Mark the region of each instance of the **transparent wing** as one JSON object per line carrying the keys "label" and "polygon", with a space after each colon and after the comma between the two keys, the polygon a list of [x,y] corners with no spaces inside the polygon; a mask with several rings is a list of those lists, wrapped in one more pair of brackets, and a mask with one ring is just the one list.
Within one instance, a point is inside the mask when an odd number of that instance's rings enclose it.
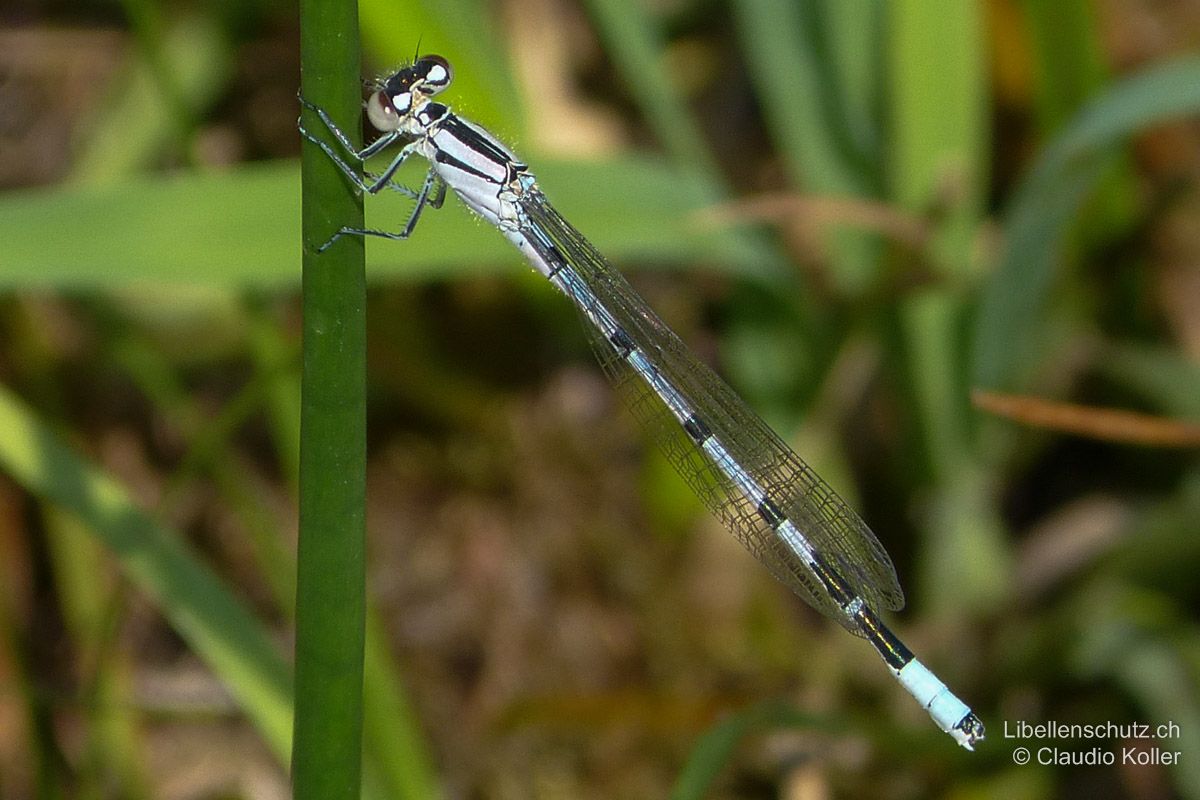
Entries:
{"label": "transparent wing", "polygon": [[892,561],[879,541],[857,514],[739,398],[713,371],[697,359],[596,249],[536,192],[524,197],[523,205],[534,233],[527,238],[540,256],[551,264],[563,263],[578,276],[582,289],[568,291],[582,310],[592,345],[605,371],[637,417],[700,499],[779,580],[817,609],[856,634],[862,635],[834,602],[811,569],[758,513],[757,507],[683,430],[677,417],[593,321],[598,303],[704,422],[738,464],[751,475],[820,555],[843,576],[858,595],[876,608],[900,609],[905,603]]}

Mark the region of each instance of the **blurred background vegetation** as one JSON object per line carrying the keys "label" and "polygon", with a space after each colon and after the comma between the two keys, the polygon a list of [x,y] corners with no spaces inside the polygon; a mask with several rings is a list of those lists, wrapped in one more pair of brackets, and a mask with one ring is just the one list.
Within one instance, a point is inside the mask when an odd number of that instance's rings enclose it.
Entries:
{"label": "blurred background vegetation", "polygon": [[[989,726],[978,753],[961,752],[894,683],[871,650],[779,587],[695,501],[607,390],[572,311],[489,229],[451,201],[404,243],[369,243],[369,636],[366,739],[367,791],[375,797],[1200,797],[1200,529],[1200,268],[1199,3],[1158,1],[526,0],[362,0],[365,69],[382,73],[420,51],[444,54],[457,68],[448,103],[499,134],[532,164],[554,203],[621,267],[668,322],[860,510],[892,554],[910,600],[894,627]],[[0,17],[0,797],[218,798],[287,796],[299,381],[298,27],[293,3],[9,0]],[[1005,737],[1021,722],[1176,724],[1166,740]],[[1016,746],[1116,754],[1115,765],[1014,764]],[[370,202],[368,222],[394,228],[406,211],[403,197]],[[1125,750],[1180,753],[1175,764],[1121,764]]]}

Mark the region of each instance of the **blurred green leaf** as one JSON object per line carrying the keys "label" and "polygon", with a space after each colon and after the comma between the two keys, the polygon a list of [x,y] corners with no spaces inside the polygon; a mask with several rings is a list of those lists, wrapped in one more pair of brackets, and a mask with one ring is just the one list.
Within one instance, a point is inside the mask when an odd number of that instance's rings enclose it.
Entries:
{"label": "blurred green leaf", "polygon": [[1156,591],[1096,582],[1074,598],[1079,629],[1073,640],[1073,667],[1086,679],[1106,678],[1117,682],[1139,708],[1132,720],[1149,724],[1153,730],[1173,722],[1175,733],[1146,743],[1162,751],[1179,751],[1183,756],[1170,768],[1176,777],[1176,785],[1183,797],[1200,798],[1200,765],[1185,756],[1200,750],[1200,708],[1195,691],[1200,672],[1200,639],[1189,622],[1188,610],[1177,607],[1171,598]]}
{"label": "blurred green leaf", "polygon": [[961,324],[967,301],[954,278],[970,271],[972,242],[981,225],[988,161],[986,54],[982,5],[977,2],[898,0],[888,4],[889,36],[887,81],[891,135],[888,161],[891,197],[903,208],[932,219],[933,236],[922,254],[924,266],[946,280],[905,294],[896,305],[901,344],[896,366],[904,371],[903,390],[908,392],[919,444],[915,454],[905,459],[905,470],[923,469],[909,478],[927,488],[919,520],[923,546],[920,563],[922,599],[940,613],[959,614],[986,607],[1002,592],[1008,575],[1004,530],[985,484],[986,476],[975,466],[968,429]]}
{"label": "blurred green leaf", "polygon": [[844,145],[851,158],[859,161],[871,172],[877,172],[876,165],[881,163],[881,145],[883,134],[880,113],[884,85],[879,77],[886,68],[886,55],[881,45],[885,34],[886,4],[879,2],[845,2],[841,0],[821,0],[817,5],[817,21],[823,41],[823,55],[830,85],[829,94],[837,101],[832,104],[832,112],[840,117],[838,127],[844,138]]}
{"label": "blurred green leaf", "polygon": [[[825,84],[825,66],[817,41],[812,8],[785,0],[737,0],[733,4],[738,30],[771,136],[786,161],[793,182],[809,191],[869,197],[872,188],[866,172],[846,157],[835,113],[828,110],[830,102],[840,102],[834,87]],[[860,57],[872,57],[869,50],[854,53]]]}
{"label": "blurred green leaf", "polygon": [[1162,122],[1200,112],[1200,58],[1195,56],[1148,68],[1113,85],[1093,102],[1046,148],[1018,188],[1004,216],[1004,252],[984,291],[974,331],[973,384],[981,388],[1010,390],[1020,383],[1018,366],[1029,363],[1031,346],[1041,328],[1038,318],[1049,296],[1065,236],[1077,218],[1078,211],[1111,161],[1115,145],[1129,135]]}
{"label": "blurred green leaf", "polygon": [[[294,162],[246,167],[226,173],[129,180],[110,186],[12,192],[0,196],[0,288],[104,288],[139,282],[275,287],[299,283],[299,178]],[[745,277],[774,281],[780,274],[732,231],[714,231],[691,216],[707,204],[703,182],[644,160],[627,158],[608,162],[539,165],[540,182],[565,215],[610,258],[678,263],[696,260]],[[369,241],[369,279],[431,280],[506,269],[521,258],[499,234],[451,200],[441,211],[423,214],[417,233],[405,243]],[[407,215],[411,201],[393,192],[368,202],[368,225],[398,229]]]}
{"label": "blurred green leaf", "polygon": [[46,544],[64,623],[75,648],[82,710],[87,722],[80,731],[87,738],[77,777],[78,785],[107,786],[127,800],[151,798],[145,767],[138,757],[145,745],[140,719],[141,711],[131,671],[131,654],[120,646],[119,630],[122,612],[126,610],[127,584],[118,580],[107,580],[114,572],[97,566],[104,555],[102,546],[77,517],[51,504],[43,506]]}
{"label": "blurred green leaf", "polygon": [[608,50],[625,76],[627,89],[638,101],[640,109],[675,164],[689,166],[713,185],[715,194],[722,181],[718,166],[693,118],[664,70],[661,34],[655,21],[643,6],[624,0],[588,0],[588,7],[608,45]]}
{"label": "blurred green leaf", "polygon": [[1112,343],[1104,347],[1102,355],[1094,361],[1097,369],[1168,414],[1189,420],[1200,420],[1200,365],[1183,353],[1165,348],[1134,343]]}
{"label": "blurred green leaf", "polygon": [[719,773],[730,760],[735,749],[747,737],[767,729],[783,727],[806,728],[828,727],[828,721],[796,711],[792,706],[778,702],[768,702],[742,710],[730,716],[710,729],[692,749],[687,762],[677,780],[671,794],[672,800],[696,800],[707,797]]}
{"label": "blurred green leaf", "polygon": [[115,480],[75,453],[60,437],[35,417],[15,395],[0,386],[0,467],[28,492],[79,517],[111,551],[132,583],[154,600],[173,627],[227,687],[281,762],[286,763],[291,737],[291,681],[288,668],[260,625],[213,573],[183,546],[176,535],[141,512]]}
{"label": "blurred green leaf", "polygon": [[364,711],[364,747],[381,786],[387,787],[382,797],[420,800],[435,800],[442,795],[420,720],[404,692],[398,670],[388,655],[386,631],[378,617],[368,613],[367,620],[364,671],[364,693],[366,700]]}
{"label": "blurred green leaf", "polygon": [[[158,46],[147,43],[148,57],[131,62],[126,79],[119,82],[99,111],[91,116],[78,153],[74,155],[71,179],[85,183],[112,182],[148,166],[161,156],[167,142],[183,148],[182,158],[188,160],[192,126],[225,87],[233,72],[232,54],[229,44],[213,19],[199,15],[191,15],[174,22]],[[153,7],[140,1],[135,7]]]}
{"label": "blurred green leaf", "polygon": [[[1028,17],[1033,59],[1035,108],[1038,126],[1043,138],[1053,137],[1110,80],[1097,24],[1095,4],[1087,0],[1062,0],[1049,4],[1041,0],[1025,0],[1022,5]],[[1119,167],[1108,172],[1095,190],[1091,192],[1077,224],[1073,226],[1071,238],[1084,246],[1109,239],[1114,231],[1128,228],[1136,214],[1137,180],[1131,169]]]}
{"label": "blurred green leaf", "polygon": [[891,138],[888,165],[892,198],[905,208],[918,213],[938,212],[940,219],[930,250],[934,268],[951,276],[968,270],[971,243],[978,229],[986,187],[988,139],[986,57],[981,3],[956,0],[897,0],[889,5],[890,35],[888,80]]}
{"label": "blurred green leaf", "polygon": [[1021,5],[1027,17],[1034,53],[1034,68],[1036,72],[1036,95],[1038,118],[1042,131],[1048,134],[1056,132],[1103,83],[1106,77],[1100,39],[1097,33],[1095,4],[1086,0],[1059,0],[1049,3],[1044,0],[1023,0]]}
{"label": "blurred green leaf", "polygon": [[[875,61],[876,51],[872,37],[875,14],[830,13],[824,26],[820,12],[828,7],[825,3],[795,3],[788,0],[736,0],[732,4],[739,37],[771,138],[783,159],[792,182],[800,191],[842,197],[869,197],[878,195],[875,166],[845,146],[869,138],[863,133],[848,140],[843,125],[851,120],[862,123],[875,93],[869,85],[852,77]],[[831,231],[832,276],[842,290],[851,293],[863,291],[876,272],[881,251],[876,237],[858,231]],[[825,47],[840,47],[839,57],[830,68],[825,55]],[[846,85],[840,85],[836,78],[845,77]]]}

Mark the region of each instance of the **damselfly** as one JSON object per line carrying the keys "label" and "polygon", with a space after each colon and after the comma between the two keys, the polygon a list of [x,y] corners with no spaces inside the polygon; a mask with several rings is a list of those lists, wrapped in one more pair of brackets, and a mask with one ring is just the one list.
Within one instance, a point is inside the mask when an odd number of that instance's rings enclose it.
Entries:
{"label": "damselfly", "polygon": [[[383,136],[359,150],[321,108],[300,99],[324,124],[344,153],[302,126],[301,135],[324,151],[358,188],[372,194],[389,187],[408,194],[416,203],[405,225],[397,232],[343,227],[318,249],[323,251],[345,234],[404,240],[411,234],[424,207],[440,207],[447,188],[512,242],[532,265],[580,309],[602,367],[664,449],[670,461],[715,515],[783,582],[813,606],[871,644],[895,676],[941,728],[968,750],[985,735],[983,723],[881,621],[875,609],[899,610],[905,602],[890,556],[858,515],[711,370],[698,360],[591,244],[549,204],[528,167],[490,133],[431,100],[453,80],[449,62],[429,54],[380,81],[366,103],[367,117]],[[413,191],[392,181],[397,169],[415,152],[431,163],[421,189]],[[381,174],[361,177],[345,157],[361,162],[399,142],[404,144]]]}

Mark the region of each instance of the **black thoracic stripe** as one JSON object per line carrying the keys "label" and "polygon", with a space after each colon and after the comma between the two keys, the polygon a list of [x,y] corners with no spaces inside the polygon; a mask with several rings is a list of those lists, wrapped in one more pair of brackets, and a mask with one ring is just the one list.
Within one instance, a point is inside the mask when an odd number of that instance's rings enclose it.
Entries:
{"label": "black thoracic stripe", "polygon": [[769,498],[764,497],[757,509],[757,513],[762,517],[773,530],[777,529],[786,519],[782,509]]}
{"label": "black thoracic stripe", "polygon": [[683,427],[690,438],[698,445],[702,443],[712,436],[711,430],[704,420],[692,413],[683,423]]}
{"label": "black thoracic stripe", "polygon": [[637,348],[635,344],[623,328],[617,327],[609,337],[610,342],[618,352],[622,359],[627,358],[630,353]]}
{"label": "black thoracic stripe", "polygon": [[866,603],[860,603],[855,614],[859,629],[875,648],[890,667],[898,671],[904,668],[914,658],[914,654],[884,625]]}
{"label": "black thoracic stripe", "polygon": [[513,161],[510,155],[499,148],[491,141],[483,136],[470,125],[455,115],[449,113],[441,125],[442,129],[449,132],[473,150],[485,156],[499,165],[511,166],[518,171],[525,169],[525,165]]}
{"label": "black thoracic stripe", "polygon": [[490,175],[480,171],[445,151],[438,149],[435,154],[435,158],[438,162],[449,165],[456,169],[473,175],[491,183],[499,185]]}

